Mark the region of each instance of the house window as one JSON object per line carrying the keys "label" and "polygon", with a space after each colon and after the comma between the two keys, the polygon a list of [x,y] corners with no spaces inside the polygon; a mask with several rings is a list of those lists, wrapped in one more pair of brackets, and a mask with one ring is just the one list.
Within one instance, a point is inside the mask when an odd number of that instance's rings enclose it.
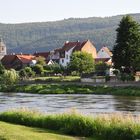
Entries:
{"label": "house window", "polygon": [[62,63],[64,63],[64,59],[62,59]]}
{"label": "house window", "polygon": [[66,59],[68,59],[68,55],[66,55]]}
{"label": "house window", "polygon": [[4,51],[4,47],[2,47],[2,51]]}

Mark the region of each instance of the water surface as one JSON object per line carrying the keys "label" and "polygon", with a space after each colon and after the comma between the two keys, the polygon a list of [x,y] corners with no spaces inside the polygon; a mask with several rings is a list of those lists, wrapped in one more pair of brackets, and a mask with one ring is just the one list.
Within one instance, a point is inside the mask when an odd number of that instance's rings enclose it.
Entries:
{"label": "water surface", "polygon": [[130,112],[134,114],[140,114],[140,97],[128,97],[109,95],[85,95],[81,94],[71,95],[66,94],[58,95],[42,95],[38,94],[20,93],[0,93],[0,111],[2,112],[8,110],[12,108],[18,108],[25,107],[39,110],[43,112],[53,113],[64,112],[70,109],[76,109],[83,113],[97,113],[112,113],[117,112],[128,113]]}

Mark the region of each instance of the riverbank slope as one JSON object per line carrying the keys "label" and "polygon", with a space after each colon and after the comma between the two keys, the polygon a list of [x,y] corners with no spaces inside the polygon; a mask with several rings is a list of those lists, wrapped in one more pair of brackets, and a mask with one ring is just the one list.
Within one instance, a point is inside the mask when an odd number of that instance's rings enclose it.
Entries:
{"label": "riverbank slope", "polygon": [[46,84],[35,84],[19,85],[5,86],[0,86],[0,92],[22,92],[26,93],[43,94],[96,94],[111,95],[115,95],[132,96],[140,96],[140,87],[138,86],[111,86],[111,87],[106,85],[102,86],[91,85],[87,85],[81,84],[83,85],[77,84],[71,84],[65,83],[67,84],[61,83],[54,84],[52,83],[48,83]]}

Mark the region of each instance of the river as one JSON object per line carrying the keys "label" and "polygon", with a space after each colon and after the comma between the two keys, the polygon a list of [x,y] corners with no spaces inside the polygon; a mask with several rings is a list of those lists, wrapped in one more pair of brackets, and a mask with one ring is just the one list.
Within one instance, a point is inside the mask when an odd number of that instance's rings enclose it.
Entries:
{"label": "river", "polygon": [[126,114],[130,112],[135,115],[136,115],[140,114],[140,97],[132,97],[108,95],[85,95],[81,94],[71,95],[66,94],[56,95],[42,95],[38,94],[20,93],[0,93],[0,112],[2,112],[11,109],[24,107],[33,109],[38,110],[42,112],[49,113],[59,113],[67,111],[71,109],[77,109],[79,112],[91,114],[106,113],[110,113],[119,112],[126,113]]}

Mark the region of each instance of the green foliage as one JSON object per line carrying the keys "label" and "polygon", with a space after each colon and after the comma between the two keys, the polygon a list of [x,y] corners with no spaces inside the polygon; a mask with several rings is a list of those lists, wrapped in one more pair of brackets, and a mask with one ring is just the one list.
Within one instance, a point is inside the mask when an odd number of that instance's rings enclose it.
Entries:
{"label": "green foliage", "polygon": [[[61,21],[49,22],[30,23],[16,24],[0,24],[0,33],[6,42],[9,52],[22,52],[29,53],[37,51],[46,51],[51,50],[56,48],[62,44],[67,40],[78,40],[76,39],[82,40],[89,39],[94,42],[98,50],[104,44],[111,47],[111,49],[114,44],[115,40],[115,29],[116,29],[119,22],[122,17],[122,14],[121,16],[117,16],[101,18],[100,17],[84,18],[83,19],[79,18],[74,18],[66,19]],[[140,14],[134,14],[132,15],[139,23],[140,21]],[[47,48],[46,46],[47,43]]]}
{"label": "green foliage", "polygon": [[78,51],[80,52],[75,52],[72,54],[70,62],[68,68],[70,71],[75,71],[81,74],[84,73],[89,73],[94,71],[94,61],[91,54],[89,54],[85,52],[82,52]]}
{"label": "green foliage", "polygon": [[17,72],[13,69],[9,70],[5,70],[3,76],[2,75],[3,80],[2,84],[9,85],[15,84],[18,80],[19,78],[19,74],[18,76]]}
{"label": "green foliage", "polygon": [[33,71],[38,75],[43,75],[44,73],[44,69],[42,65],[38,64],[34,65],[36,66],[32,66]]}
{"label": "green foliage", "polygon": [[70,112],[62,114],[48,115],[44,115],[34,111],[30,111],[26,109],[21,109],[23,110],[8,111],[0,114],[0,120],[12,123],[35,127],[43,128],[60,132],[71,135],[87,137],[96,136],[100,137],[105,140],[116,140],[132,140],[139,139],[140,137],[140,130],[139,117],[133,117],[129,115],[112,114],[108,115],[92,116],[85,116],[76,112],[74,110]]}
{"label": "green foliage", "polygon": [[44,57],[38,56],[40,57],[37,57],[36,61],[37,59],[37,64],[44,66],[46,66],[46,62]]}
{"label": "green foliage", "polygon": [[63,74],[65,70],[65,68],[57,63],[55,63],[51,65],[47,65],[45,68],[48,73],[55,74],[61,74],[59,73]]}
{"label": "green foliage", "polygon": [[135,77],[134,78],[133,74],[121,73],[120,78],[122,81],[134,81]]}
{"label": "green foliage", "polygon": [[47,85],[43,84],[24,85],[20,86],[21,85],[12,86],[14,87],[9,90],[9,88],[7,86],[3,87],[0,86],[0,91],[3,92],[19,92],[41,94],[74,94],[97,94],[108,95],[106,94],[113,95],[132,96],[140,96],[140,88],[138,87],[120,87],[116,87],[98,86],[96,87],[88,85],[79,85],[67,84],[69,85],[61,84],[50,84],[48,83]]}
{"label": "green foliage", "polygon": [[3,65],[2,65],[0,61],[0,75],[4,74],[5,69]]}
{"label": "green foliage", "polygon": [[25,78],[27,78],[35,76],[35,72],[33,71],[32,70],[30,67],[25,67],[25,68],[20,70],[19,72],[19,76],[24,79]]}
{"label": "green foliage", "polygon": [[121,21],[119,25],[119,26],[116,31],[117,31],[117,35],[116,44],[114,47],[113,52],[113,60],[115,68],[122,70],[122,67],[124,67],[124,71],[127,73],[134,73],[135,71],[140,69],[140,61],[139,63],[140,57],[140,25],[129,16],[124,16]]}

